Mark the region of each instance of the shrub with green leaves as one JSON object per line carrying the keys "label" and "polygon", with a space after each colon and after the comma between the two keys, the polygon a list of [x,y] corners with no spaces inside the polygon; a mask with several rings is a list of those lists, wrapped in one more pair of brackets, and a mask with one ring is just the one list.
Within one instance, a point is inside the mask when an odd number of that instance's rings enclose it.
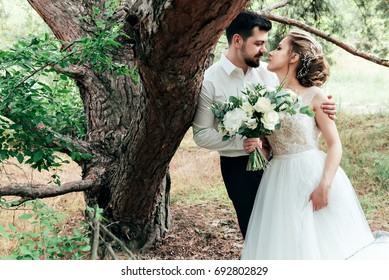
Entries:
{"label": "shrub with green leaves", "polygon": [[[65,215],[48,207],[40,200],[24,202],[23,207],[27,209],[31,209],[30,213],[27,212],[18,216],[19,220],[27,222],[32,226],[32,230],[26,231],[18,229],[11,223],[6,227],[0,225],[0,233],[4,238],[17,240],[19,247],[7,256],[2,256],[2,259],[23,260],[44,260],[67,259],[71,259],[75,260],[82,259],[84,253],[90,251],[89,225],[84,222],[79,222],[79,229],[74,228],[71,234],[64,232],[63,227],[66,217]],[[7,202],[4,198],[0,198],[0,206],[5,209],[12,207],[12,203]]]}

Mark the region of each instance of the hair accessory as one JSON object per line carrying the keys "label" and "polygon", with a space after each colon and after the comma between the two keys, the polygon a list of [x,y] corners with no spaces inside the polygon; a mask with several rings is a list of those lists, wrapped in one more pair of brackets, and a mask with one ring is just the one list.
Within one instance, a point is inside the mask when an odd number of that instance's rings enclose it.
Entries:
{"label": "hair accessory", "polygon": [[305,53],[302,58],[302,65],[301,69],[297,72],[297,78],[301,78],[305,77],[308,73],[309,72],[309,68],[313,60],[315,60],[318,56],[318,51],[317,47],[313,44],[311,42],[310,47],[310,52]]}
{"label": "hair accessory", "polygon": [[297,73],[297,78],[302,78],[306,76],[308,74],[310,65],[314,57],[307,55],[309,54],[304,54],[302,58],[302,66],[298,72]]}

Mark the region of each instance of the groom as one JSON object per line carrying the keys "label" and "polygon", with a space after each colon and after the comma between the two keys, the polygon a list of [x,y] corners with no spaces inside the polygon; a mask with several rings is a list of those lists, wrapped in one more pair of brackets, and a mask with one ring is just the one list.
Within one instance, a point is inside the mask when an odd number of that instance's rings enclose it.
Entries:
{"label": "groom", "polygon": [[[241,12],[231,23],[226,30],[226,35],[229,47],[225,54],[221,54],[221,59],[205,71],[204,79],[192,127],[194,140],[198,146],[219,152],[220,158],[221,173],[229,196],[235,209],[241,233],[245,237],[252,209],[263,171],[246,171],[246,167],[250,153],[257,147],[262,148],[262,142],[257,138],[244,139],[235,136],[227,141],[222,141],[222,137],[217,130],[217,122],[210,108],[213,103],[218,101],[223,102],[228,100],[230,96],[238,96],[247,86],[259,84],[275,87],[279,82],[275,74],[267,70],[267,64],[259,60],[267,51],[265,46],[268,39],[268,34],[272,26],[270,21],[257,13],[245,10]],[[335,118],[335,103],[331,102],[322,105],[323,110],[333,119]]]}

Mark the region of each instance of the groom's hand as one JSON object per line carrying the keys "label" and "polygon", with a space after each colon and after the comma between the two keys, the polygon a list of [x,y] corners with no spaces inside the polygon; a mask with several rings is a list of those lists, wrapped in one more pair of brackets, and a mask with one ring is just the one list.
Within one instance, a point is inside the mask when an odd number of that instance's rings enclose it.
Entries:
{"label": "groom's hand", "polygon": [[246,138],[248,139],[244,139],[243,146],[243,147],[246,152],[247,153],[251,153],[257,148],[262,149],[262,141],[258,138]]}
{"label": "groom's hand", "polygon": [[334,101],[330,101],[332,98],[331,94],[330,96],[329,94],[328,97],[329,101],[323,103],[321,106],[322,110],[323,108],[324,113],[328,114],[328,117],[333,120],[335,121],[336,119],[336,103]]}

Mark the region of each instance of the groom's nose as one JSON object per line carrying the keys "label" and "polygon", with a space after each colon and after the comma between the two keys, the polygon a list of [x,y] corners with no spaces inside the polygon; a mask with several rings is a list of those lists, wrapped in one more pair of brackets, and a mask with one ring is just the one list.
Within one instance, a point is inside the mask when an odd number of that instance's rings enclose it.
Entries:
{"label": "groom's nose", "polygon": [[266,45],[265,47],[264,45],[260,47],[259,52],[262,53],[262,54],[267,52]]}

